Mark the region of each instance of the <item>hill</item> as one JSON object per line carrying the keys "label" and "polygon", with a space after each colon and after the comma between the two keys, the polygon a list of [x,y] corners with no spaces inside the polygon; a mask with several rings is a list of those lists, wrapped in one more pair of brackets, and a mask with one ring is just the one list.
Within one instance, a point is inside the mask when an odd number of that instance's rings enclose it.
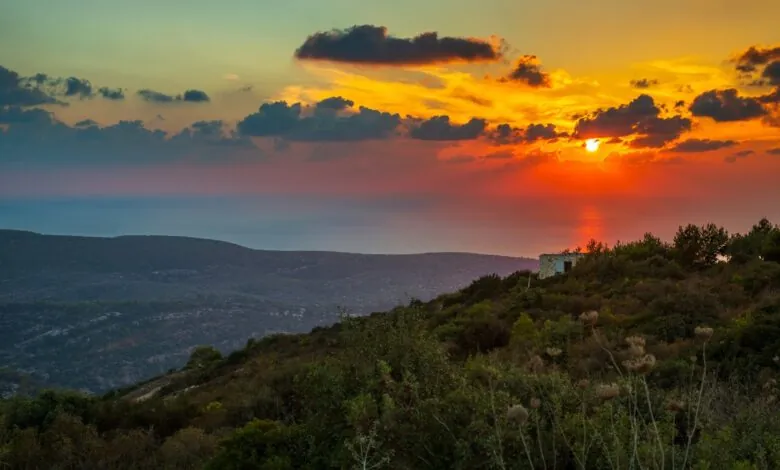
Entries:
{"label": "hill", "polygon": [[[340,308],[360,315],[385,310],[413,298],[428,300],[439,294],[461,288],[477,277],[491,273],[505,275],[517,270],[537,267],[536,260],[461,253],[437,253],[410,255],[371,255],[325,252],[292,252],[255,250],[225,242],[181,237],[151,236],[125,236],[109,238],[43,235],[30,232],[4,230],[0,232],[0,363],[15,373],[5,377],[27,376],[29,382],[101,392],[133,383],[183,365],[196,344],[213,344],[224,354],[244,346],[249,338],[280,332],[302,332],[337,321]],[[8,386],[17,387],[20,380],[0,379]]]}
{"label": "hill", "polygon": [[0,404],[4,427],[0,432],[0,460],[10,468],[323,469],[354,468],[433,469],[503,469],[780,469],[780,409],[776,408],[780,364],[780,228],[762,220],[750,233],[730,235],[715,225],[682,227],[671,244],[649,235],[639,241],[611,247],[591,242],[587,255],[566,275],[528,282],[528,272],[479,278],[462,290],[364,317],[343,316],[340,323],[303,334],[278,334],[251,342],[226,357],[210,346],[197,347],[184,368],[98,398],[54,390],[32,397],[18,397]]}

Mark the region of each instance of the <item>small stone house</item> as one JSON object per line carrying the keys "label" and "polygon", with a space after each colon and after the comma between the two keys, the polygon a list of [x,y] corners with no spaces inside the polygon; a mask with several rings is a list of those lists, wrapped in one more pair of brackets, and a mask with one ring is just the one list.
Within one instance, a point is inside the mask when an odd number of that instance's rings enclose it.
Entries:
{"label": "small stone house", "polygon": [[582,253],[573,253],[544,254],[540,255],[539,266],[539,279],[543,279],[567,272],[585,255]]}

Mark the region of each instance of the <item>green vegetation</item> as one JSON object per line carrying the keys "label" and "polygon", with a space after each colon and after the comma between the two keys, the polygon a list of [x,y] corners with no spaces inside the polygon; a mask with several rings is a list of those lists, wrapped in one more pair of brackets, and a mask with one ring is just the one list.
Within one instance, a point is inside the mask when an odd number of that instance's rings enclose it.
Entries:
{"label": "green vegetation", "polygon": [[247,343],[246,347],[223,358],[213,348],[196,348],[186,369],[99,398],[52,391],[2,402],[0,437],[0,467],[30,469],[112,469],[135,468],[192,469],[530,469],[780,469],[780,409],[776,406],[780,361],[780,228],[762,220],[749,233],[730,235],[716,225],[681,227],[671,244],[648,234],[640,241],[608,247],[590,242],[587,255],[567,275],[541,280],[527,272],[479,278],[464,290],[366,317],[343,316],[339,324],[300,335],[278,335]]}

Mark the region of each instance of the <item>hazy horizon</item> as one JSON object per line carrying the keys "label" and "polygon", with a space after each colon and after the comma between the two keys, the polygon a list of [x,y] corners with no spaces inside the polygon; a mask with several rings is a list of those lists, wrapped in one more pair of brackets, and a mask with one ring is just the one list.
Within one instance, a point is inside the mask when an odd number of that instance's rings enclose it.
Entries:
{"label": "hazy horizon", "polygon": [[[611,224],[598,212],[585,213],[579,218],[552,220],[543,228],[521,223],[507,231],[504,226],[462,227],[458,229],[434,220],[426,221],[403,210],[405,206],[396,200],[395,226],[379,221],[375,205],[305,199],[213,198],[77,198],[0,201],[0,229],[27,230],[44,234],[91,236],[152,235],[184,236],[225,241],[256,249],[295,251],[332,251],[373,254],[412,254],[442,252],[457,252],[535,258],[542,253],[583,247],[591,237],[612,245],[618,240],[629,241],[640,239],[645,232],[651,232],[665,240],[671,240],[678,226],[688,223],[717,223],[732,232],[745,232],[765,214],[748,212],[731,224],[724,224],[713,215],[711,219],[696,213],[695,207],[689,208],[691,219],[669,220],[664,224],[663,214],[650,214],[649,221],[636,220],[621,226],[613,219]],[[388,210],[380,213],[385,221]],[[401,231],[405,237],[396,236]]]}

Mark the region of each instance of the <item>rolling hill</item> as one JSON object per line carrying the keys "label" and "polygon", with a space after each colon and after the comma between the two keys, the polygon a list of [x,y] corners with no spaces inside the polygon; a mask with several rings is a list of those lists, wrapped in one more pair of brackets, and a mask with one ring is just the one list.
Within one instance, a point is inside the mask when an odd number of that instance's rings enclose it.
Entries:
{"label": "rolling hill", "polygon": [[461,288],[475,278],[490,273],[505,275],[521,269],[536,269],[536,260],[463,253],[437,253],[406,255],[369,255],[333,252],[256,250],[225,242],[183,237],[153,236],[123,236],[112,238],[46,235],[22,231],[0,230],[0,363],[15,373],[28,374],[31,382],[100,392],[131,383],[182,365],[195,345],[212,343],[225,353],[243,346],[249,338],[280,332],[302,332],[337,321],[340,308],[357,315],[386,310],[411,298],[427,300],[439,294]]}

